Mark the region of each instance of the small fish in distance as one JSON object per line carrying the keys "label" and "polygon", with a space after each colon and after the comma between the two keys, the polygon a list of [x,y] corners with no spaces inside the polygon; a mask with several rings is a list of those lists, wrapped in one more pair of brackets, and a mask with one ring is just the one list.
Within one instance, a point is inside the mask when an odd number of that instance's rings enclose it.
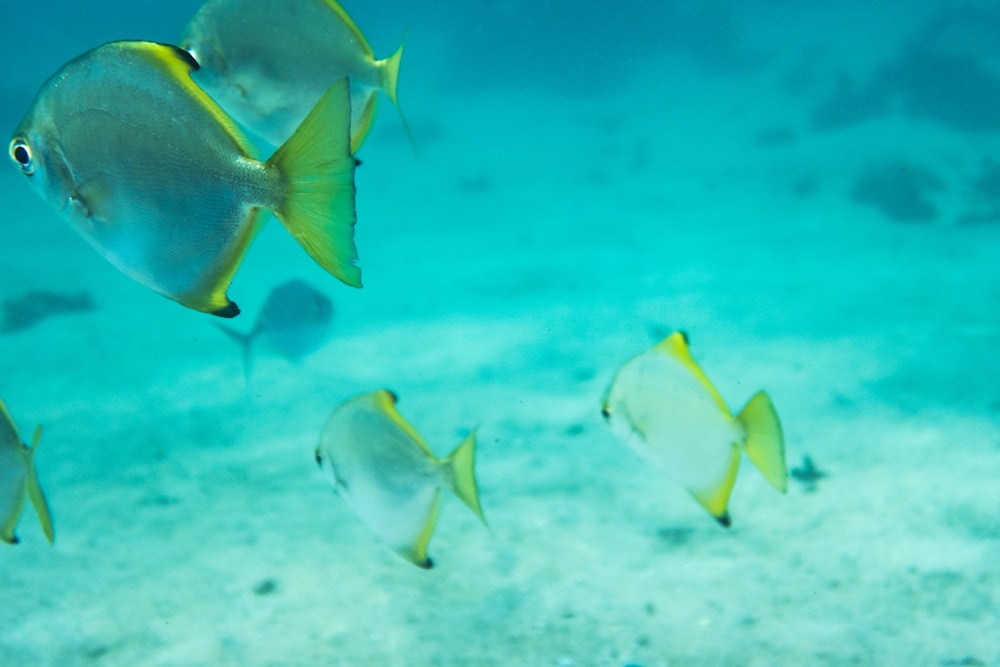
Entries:
{"label": "small fish in distance", "polygon": [[332,303],[326,296],[304,281],[292,280],[276,286],[269,294],[250,333],[242,333],[220,323],[217,327],[242,346],[244,362],[244,373],[248,382],[252,371],[254,349],[261,345],[289,361],[297,363],[320,348],[328,340],[333,311]]}

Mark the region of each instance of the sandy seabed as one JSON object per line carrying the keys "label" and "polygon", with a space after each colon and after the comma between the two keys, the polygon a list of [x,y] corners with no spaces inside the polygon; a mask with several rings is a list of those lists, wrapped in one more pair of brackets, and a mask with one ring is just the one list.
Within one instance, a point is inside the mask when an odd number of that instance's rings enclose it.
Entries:
{"label": "sandy seabed", "polygon": [[[20,524],[21,545],[0,552],[0,665],[643,665],[1000,665],[1000,370],[996,225],[958,225],[958,194],[935,224],[902,225],[850,199],[852,181],[870,164],[905,157],[944,166],[949,175],[998,152],[995,138],[968,137],[895,115],[828,135],[811,133],[766,77],[706,78],[674,62],[670,90],[640,77],[625,90],[597,99],[509,91],[416,98],[407,109],[419,149],[415,158],[386,103],[358,170],[358,244],[367,287],[353,292],[319,271],[275,223],[258,239],[231,289],[247,329],[271,285],[294,276],[323,289],[335,301],[335,332],[329,344],[298,367],[262,353],[250,388],[243,385],[239,352],[203,317],[145,291],[104,263],[6,168],[0,179],[2,221],[13,239],[0,250],[0,298],[32,289],[87,289],[100,306],[95,313],[49,319],[29,331],[0,337],[0,392],[23,431],[45,425],[37,466],[56,520],[57,544],[48,547],[29,509]],[[735,410],[760,387],[769,391],[784,423],[790,467],[808,454],[827,475],[811,492],[795,481],[783,498],[745,460],[731,504],[734,527],[722,530],[675,485],[616,441],[599,420],[597,401],[618,365],[674,328],[689,332],[693,353]],[[377,543],[318,473],[311,454],[328,411],[354,393],[382,387],[398,392],[401,411],[442,455],[479,425],[478,477],[489,530],[450,496],[430,548],[436,569],[419,571]],[[763,146],[753,138],[777,122],[797,129],[795,141]]]}

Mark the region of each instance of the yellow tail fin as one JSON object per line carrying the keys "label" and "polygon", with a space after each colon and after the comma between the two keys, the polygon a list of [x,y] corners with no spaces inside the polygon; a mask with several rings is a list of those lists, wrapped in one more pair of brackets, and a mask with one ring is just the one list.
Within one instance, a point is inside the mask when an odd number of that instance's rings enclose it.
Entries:
{"label": "yellow tail fin", "polygon": [[355,164],[350,145],[350,98],[346,77],[331,86],[295,132],[268,161],[268,165],[277,169],[283,174],[287,190],[284,200],[275,206],[274,213],[291,234],[319,265],[345,283],[354,287],[362,287],[360,269],[356,266],[357,252],[354,241],[354,228],[356,220],[354,172]]}
{"label": "yellow tail fin", "polygon": [[378,61],[379,70],[381,75],[381,87],[396,108],[408,138],[415,149],[415,143],[408,123],[399,105],[397,91],[400,66],[406,40],[405,35],[403,41],[394,53],[383,60]]}
{"label": "yellow tail fin", "polygon": [[50,545],[54,542],[54,528],[49,508],[36,476],[34,462],[34,456],[43,431],[40,425],[35,432],[31,449],[27,452],[28,462],[26,480],[26,486],[27,494],[39,519],[43,531]]}
{"label": "yellow tail fin", "polygon": [[747,435],[744,445],[747,455],[772,486],[784,493],[787,489],[787,471],[782,428],[776,411],[769,397],[764,391],[760,391],[751,398],[736,418],[744,425]]}
{"label": "yellow tail fin", "polygon": [[444,461],[451,471],[451,485],[454,492],[480,519],[487,526],[478,497],[478,492],[474,469],[476,440],[476,433],[474,429],[463,441]]}

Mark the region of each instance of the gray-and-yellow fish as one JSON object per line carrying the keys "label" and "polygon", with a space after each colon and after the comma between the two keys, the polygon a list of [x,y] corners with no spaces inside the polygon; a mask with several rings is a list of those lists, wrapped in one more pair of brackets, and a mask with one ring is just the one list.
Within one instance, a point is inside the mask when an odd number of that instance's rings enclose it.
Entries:
{"label": "gray-and-yellow fish", "polygon": [[696,501],[724,526],[731,525],[728,502],[736,478],[742,449],[770,483],[782,493],[788,488],[782,429],[777,414],[767,394],[760,390],[734,418],[719,393],[689,353],[687,336],[679,331],[670,335],[654,347],[627,362],[619,369],[602,401],[602,413],[614,432],[643,456],[662,469],[689,491]]}
{"label": "gray-and-yellow fish", "polygon": [[253,147],[229,116],[190,78],[198,63],[184,50],[160,43],[125,41],[103,45],[69,62],[44,85],[8,145],[11,159],[43,197],[66,216],[77,231],[114,265],[137,281],[189,308],[225,317],[235,316],[240,310],[227,298],[227,288],[269,209],[318,264],[350,286],[362,286],[353,237],[355,221],[354,161],[349,146],[349,93],[346,79],[333,83],[293,135],[266,162],[255,159]]}
{"label": "gray-and-yellow fish", "polygon": [[426,551],[439,514],[441,488],[449,488],[486,524],[479,501],[474,471],[475,433],[470,433],[458,447],[443,460],[438,460],[418,433],[396,410],[397,397],[386,389],[352,397],[335,409],[326,423],[315,455],[318,464],[329,476],[337,492],[347,501],[376,536],[400,555],[421,568],[430,569],[433,564]]}
{"label": "gray-and-yellow fish", "polygon": [[376,59],[370,44],[343,8],[332,0],[208,0],[190,20],[180,44],[202,65],[195,78],[233,117],[252,131],[276,145],[284,141],[328,87],[342,77],[349,77],[352,105],[352,153],[360,148],[371,127],[381,89],[398,108],[396,92],[402,47],[385,59]]}
{"label": "gray-and-yellow fish", "polygon": [[333,313],[332,303],[326,296],[302,280],[292,280],[276,286],[269,294],[251,331],[245,334],[220,324],[219,328],[243,347],[245,377],[248,381],[251,373],[254,347],[262,345],[295,364],[321,347],[328,339]]}
{"label": "gray-and-yellow fish", "polygon": [[53,523],[46,500],[36,477],[34,459],[41,433],[41,427],[36,428],[32,446],[28,447],[22,442],[17,429],[4,404],[0,400],[0,540],[13,545],[20,541],[14,532],[20,519],[26,497],[30,500],[39,518],[44,533],[50,544],[54,541]]}

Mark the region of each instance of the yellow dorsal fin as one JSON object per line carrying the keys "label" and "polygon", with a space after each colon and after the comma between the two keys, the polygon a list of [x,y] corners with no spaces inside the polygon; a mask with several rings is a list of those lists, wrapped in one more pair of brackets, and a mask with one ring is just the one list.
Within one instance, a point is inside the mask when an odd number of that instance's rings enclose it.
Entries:
{"label": "yellow dorsal fin", "polygon": [[230,136],[247,157],[257,158],[257,150],[231,117],[199,86],[191,79],[191,73],[198,70],[200,66],[190,53],[173,45],[144,41],[125,41],[115,44],[119,49],[130,51],[143,56],[180,85],[189,95],[197,101]]}
{"label": "yellow dorsal fin", "polygon": [[12,433],[15,439],[19,442],[20,438],[17,427],[3,401],[0,399],[0,417],[6,424]]}
{"label": "yellow dorsal fin", "polygon": [[743,425],[746,435],[744,446],[748,456],[772,486],[782,492],[787,490],[787,471],[782,428],[774,406],[766,392],[760,390],[749,401],[736,418]]}
{"label": "yellow dorsal fin", "polygon": [[654,347],[660,351],[673,357],[689,370],[710,394],[726,416],[731,418],[731,414],[725,401],[700,367],[691,356],[688,345],[688,336],[683,332],[679,331],[671,334]]}
{"label": "yellow dorsal fin", "polygon": [[728,510],[728,501],[735,483],[739,467],[740,453],[735,446],[731,448],[730,460],[726,475],[712,488],[698,489],[688,489],[690,493],[699,504],[715,518],[723,527],[729,527],[731,522]]}
{"label": "yellow dorsal fin", "polygon": [[398,396],[390,390],[383,389],[372,392],[372,398],[376,407],[411,439],[433,460],[438,461],[427,443],[411,424],[405,420],[395,407],[398,401]]}
{"label": "yellow dorsal fin", "polygon": [[374,53],[366,38],[351,18],[339,3],[334,0],[324,0],[327,5],[347,27],[368,56],[374,59]]}

